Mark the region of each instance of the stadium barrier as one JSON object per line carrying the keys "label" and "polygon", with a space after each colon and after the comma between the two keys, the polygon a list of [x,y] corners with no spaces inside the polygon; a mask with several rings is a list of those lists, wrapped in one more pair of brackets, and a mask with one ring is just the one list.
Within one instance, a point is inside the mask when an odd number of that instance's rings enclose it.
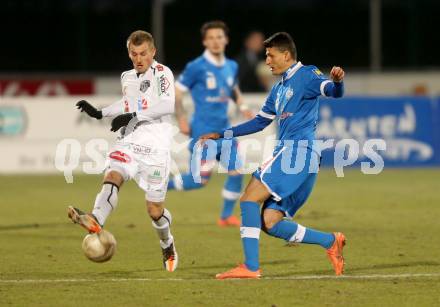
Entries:
{"label": "stadium barrier", "polygon": [[[355,139],[361,148],[367,139],[384,139],[387,149],[379,152],[383,159],[386,167],[413,167],[440,166],[440,98],[435,98],[407,96],[409,97],[349,97],[338,100],[330,99],[322,99],[320,106],[320,120],[317,127],[317,137],[324,140],[329,139],[335,139],[335,143],[342,139]],[[325,166],[333,165],[333,151],[330,149],[323,151],[322,162]],[[355,166],[369,159],[360,151],[359,158],[352,164]]]}
{"label": "stadium barrier", "polygon": [[[78,112],[73,104],[86,97],[5,97],[0,100],[0,174],[23,173],[42,173],[59,172],[59,168],[67,165],[74,172],[99,173],[102,169],[105,155],[117,135],[109,131],[110,120],[98,121]],[[384,139],[386,143],[386,150],[370,149],[380,154],[384,161],[385,167],[399,167],[440,166],[440,98],[435,99],[419,97],[348,97],[334,101],[322,99],[320,109],[320,121],[317,127],[317,137],[326,140],[334,140],[332,149],[337,144],[347,145],[347,151],[351,143],[343,140],[352,139],[358,142],[359,157],[351,163],[355,166],[370,158],[363,145],[368,138]],[[240,150],[245,157],[245,169],[249,173],[271,154],[275,138],[276,127],[273,123],[269,128],[255,135],[240,138]],[[187,169],[189,157],[187,137],[179,134],[176,127],[173,149],[174,169]],[[257,112],[265,99],[265,95],[245,95],[245,101]],[[103,106],[117,100],[118,96],[91,96],[86,98],[95,105]],[[333,152],[331,148],[323,151],[323,165],[331,166],[333,162]],[[243,121],[235,108],[231,106],[230,111],[233,124]],[[191,113],[191,102],[188,96],[184,103]],[[357,151],[352,145],[349,152]],[[79,158],[73,158],[77,153]]]}

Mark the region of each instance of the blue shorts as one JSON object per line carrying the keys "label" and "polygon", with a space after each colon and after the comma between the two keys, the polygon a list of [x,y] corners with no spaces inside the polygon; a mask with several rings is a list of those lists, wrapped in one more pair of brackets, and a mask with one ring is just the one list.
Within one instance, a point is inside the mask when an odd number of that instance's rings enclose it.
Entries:
{"label": "blue shorts", "polygon": [[288,217],[293,217],[297,211],[305,202],[309,196],[314,186],[319,168],[320,156],[309,147],[302,147],[294,146],[292,147],[285,147],[277,148],[273,153],[272,157],[265,162],[258,170],[253,173],[254,177],[264,184],[272,195],[272,197],[266,200],[263,207],[265,209],[274,209],[282,212]]}
{"label": "blue shorts", "polygon": [[[238,143],[237,139],[233,138],[231,139],[209,140],[208,146],[204,146],[201,152],[201,160],[202,164],[210,164],[215,161],[218,161],[222,167],[228,171],[238,170],[243,167],[243,162],[239,155],[238,148]],[[189,149],[191,153],[190,163],[194,156],[194,152],[197,148],[196,141],[197,143],[198,138],[194,138],[189,145]]]}

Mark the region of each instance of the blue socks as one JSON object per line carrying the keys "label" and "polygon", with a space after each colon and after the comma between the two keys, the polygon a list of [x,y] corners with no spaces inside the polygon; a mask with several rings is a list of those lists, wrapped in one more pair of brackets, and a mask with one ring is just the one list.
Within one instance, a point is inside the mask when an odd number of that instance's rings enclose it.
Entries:
{"label": "blue socks", "polygon": [[222,194],[224,200],[223,205],[223,209],[221,215],[221,219],[225,219],[232,215],[232,214],[236,201],[240,196],[241,191],[242,187],[242,183],[243,175],[239,174],[240,175],[229,175],[226,181],[223,189]]}
{"label": "blue socks", "polygon": [[292,221],[282,220],[274,225],[271,229],[267,231],[269,235],[279,238],[281,238],[289,242],[301,243],[316,244],[321,246],[326,249],[330,248],[333,244],[335,239],[333,234],[319,231],[310,228],[306,228],[303,226]]}
{"label": "blue socks", "polygon": [[326,249],[330,248],[333,244],[335,240],[334,234],[330,233],[326,233],[312,229],[306,227],[306,231],[303,239],[303,243],[315,244],[319,244],[320,245]]}
{"label": "blue socks", "polygon": [[260,206],[254,202],[245,201],[240,203],[242,220],[242,226],[240,227],[240,231],[245,257],[245,264],[249,270],[253,271],[257,271],[259,268],[259,239],[261,227]]}

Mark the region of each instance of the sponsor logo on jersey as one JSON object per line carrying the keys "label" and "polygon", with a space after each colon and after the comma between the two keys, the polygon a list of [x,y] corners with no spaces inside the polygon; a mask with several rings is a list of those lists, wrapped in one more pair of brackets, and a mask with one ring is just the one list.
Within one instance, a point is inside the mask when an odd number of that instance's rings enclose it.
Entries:
{"label": "sponsor logo on jersey", "polygon": [[148,101],[144,98],[142,98],[142,109],[144,110],[148,108]]}
{"label": "sponsor logo on jersey", "polygon": [[163,94],[167,93],[168,87],[169,89],[170,84],[169,80],[163,75],[162,75],[159,80],[160,86],[160,93]]}
{"label": "sponsor logo on jersey", "polygon": [[216,87],[216,80],[215,75],[211,72],[206,72],[206,85],[207,89],[215,89]]}
{"label": "sponsor logo on jersey", "polygon": [[164,67],[161,65],[157,65],[156,67],[159,72],[164,70]]}
{"label": "sponsor logo on jersey", "polygon": [[228,87],[229,85],[231,87],[232,86],[234,81],[232,77],[228,77],[227,80]]}
{"label": "sponsor logo on jersey", "polygon": [[289,100],[293,95],[294,94],[292,88],[289,87],[287,91],[286,92],[285,96],[286,100]]}
{"label": "sponsor logo on jersey", "polygon": [[115,151],[111,153],[110,153],[109,157],[120,162],[126,163],[130,163],[131,161],[131,157],[126,154],[120,151]]}
{"label": "sponsor logo on jersey", "polygon": [[312,71],[318,76],[323,76],[323,73],[317,68]]}
{"label": "sponsor logo on jersey", "polygon": [[140,87],[140,91],[144,93],[145,93],[150,86],[150,80],[145,80],[141,82]]}
{"label": "sponsor logo on jersey", "polygon": [[275,107],[277,111],[280,103],[280,94],[281,93],[277,92],[277,97],[275,101]]}
{"label": "sponsor logo on jersey", "polygon": [[148,155],[152,153],[152,149],[150,147],[144,146],[138,144],[130,143],[132,151],[137,154],[139,154]]}
{"label": "sponsor logo on jersey", "polygon": [[292,112],[283,112],[279,117],[280,121],[281,120],[285,119],[294,115],[293,114]]}

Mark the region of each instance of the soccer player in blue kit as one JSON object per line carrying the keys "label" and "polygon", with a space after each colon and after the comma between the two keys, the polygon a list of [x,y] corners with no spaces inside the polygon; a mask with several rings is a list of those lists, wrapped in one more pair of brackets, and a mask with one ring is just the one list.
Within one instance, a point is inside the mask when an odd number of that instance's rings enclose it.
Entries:
{"label": "soccer player in blue kit", "polygon": [[290,35],[284,32],[280,32],[273,35],[264,42],[266,50],[266,64],[270,67],[272,74],[281,76],[281,80],[274,85],[262,109],[254,119],[237,126],[215,133],[206,134],[200,138],[201,143],[208,145],[207,140],[218,140],[232,135],[236,137],[251,134],[262,130],[276,118],[279,125],[279,142],[275,147],[272,155],[254,174],[240,199],[241,214],[242,220],[240,229],[245,258],[245,262],[232,270],[216,275],[216,279],[239,278],[259,278],[261,274],[259,263],[259,238],[261,229],[269,235],[291,242],[315,244],[324,248],[336,274],[341,275],[344,270],[343,248],[345,244],[345,237],[341,232],[328,233],[305,227],[287,218],[292,218],[309,196],[316,180],[320,159],[320,152],[314,144],[316,122],[318,118],[319,96],[342,97],[344,89],[343,81],[344,71],[339,67],[332,67],[329,80],[314,66],[307,66],[297,61],[296,47]]}
{"label": "soccer player in blue kit", "polygon": [[[228,42],[228,29],[225,23],[221,21],[211,21],[204,24],[201,28],[202,40],[205,50],[203,54],[187,64],[176,83],[175,96],[176,116],[180,130],[184,134],[189,135],[192,139],[189,148],[192,155],[194,151],[194,146],[200,136],[208,132],[221,130],[230,126],[227,113],[229,100],[234,100],[245,119],[251,119],[254,115],[243,102],[241,93],[237,82],[238,66],[236,62],[225,57],[225,49]],[[220,161],[221,165],[229,172],[222,191],[223,201],[223,209],[217,225],[222,226],[241,226],[238,218],[232,215],[235,204],[241,193],[243,175],[239,173],[241,162],[238,156],[238,142],[233,138],[232,145],[228,150],[222,149],[222,140],[217,141],[217,147],[213,155],[209,155],[205,150],[202,154],[201,179],[196,181],[191,173],[183,174],[175,177],[169,181],[168,190],[191,190],[201,188],[207,183],[211,175],[211,169],[215,160]],[[182,103],[183,94],[188,91],[191,93],[195,109],[189,127]]]}

